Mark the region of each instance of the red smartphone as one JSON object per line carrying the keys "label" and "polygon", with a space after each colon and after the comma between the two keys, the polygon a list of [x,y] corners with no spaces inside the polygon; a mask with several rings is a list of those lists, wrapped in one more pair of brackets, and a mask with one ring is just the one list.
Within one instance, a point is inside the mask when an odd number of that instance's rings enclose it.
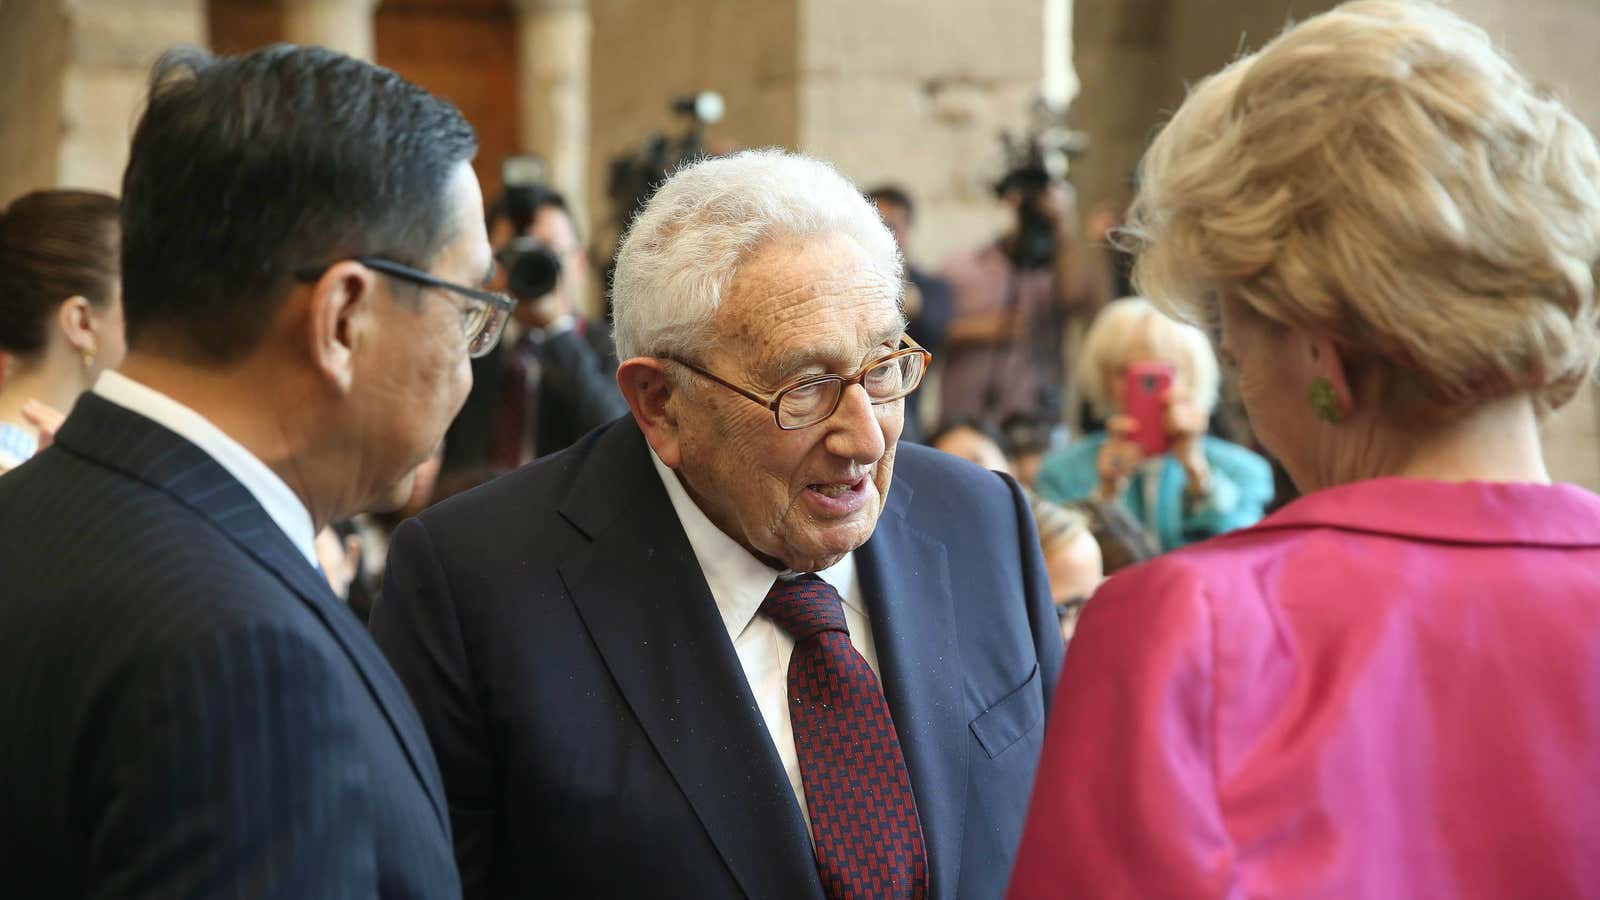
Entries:
{"label": "red smartphone", "polygon": [[1167,396],[1174,380],[1174,367],[1164,362],[1146,361],[1129,364],[1124,375],[1124,414],[1138,422],[1138,429],[1133,438],[1147,456],[1155,456],[1165,453],[1169,447],[1166,425]]}

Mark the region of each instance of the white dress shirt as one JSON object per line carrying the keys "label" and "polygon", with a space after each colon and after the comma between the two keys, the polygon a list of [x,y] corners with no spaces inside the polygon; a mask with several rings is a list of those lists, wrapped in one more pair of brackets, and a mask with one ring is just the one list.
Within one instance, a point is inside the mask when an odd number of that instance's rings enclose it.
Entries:
{"label": "white dress shirt", "polygon": [[[651,457],[692,547],[786,773],[809,832],[810,823],[787,698],[787,674],[795,640],[758,610],[775,581],[784,573],[765,564],[712,523],[689,496],[675,473],[651,451]],[[851,552],[835,565],[816,574],[839,592],[852,643],[881,682],[870,621]]]}
{"label": "white dress shirt", "polygon": [[112,370],[106,370],[99,377],[92,391],[100,397],[153,420],[200,448],[250,492],[272,520],[316,570],[318,566],[315,550],[315,534],[311,517],[304,504],[282,479],[257,457],[199,413],[166,395]]}

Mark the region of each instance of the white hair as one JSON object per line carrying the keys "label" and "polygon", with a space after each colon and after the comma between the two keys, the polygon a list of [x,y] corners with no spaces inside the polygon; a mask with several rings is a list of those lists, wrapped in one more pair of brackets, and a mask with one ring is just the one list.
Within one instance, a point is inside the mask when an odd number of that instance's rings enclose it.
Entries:
{"label": "white hair", "polygon": [[1210,414],[1218,403],[1220,375],[1216,356],[1209,338],[1197,327],[1169,316],[1143,297],[1125,297],[1109,304],[1098,313],[1085,335],[1078,359],[1077,377],[1085,395],[1099,415],[1107,416],[1121,412],[1116,399],[1121,366],[1138,360],[1129,358],[1130,351],[1142,336],[1155,359],[1173,364],[1191,402]]}
{"label": "white hair", "polygon": [[740,266],[760,247],[776,239],[845,235],[864,251],[871,272],[899,302],[903,292],[902,260],[895,241],[874,208],[852,184],[825,162],[768,148],[708,159],[684,167],[670,177],[641,211],[619,245],[613,287],[615,339],[620,359],[654,355],[692,354],[704,348],[709,325]]}

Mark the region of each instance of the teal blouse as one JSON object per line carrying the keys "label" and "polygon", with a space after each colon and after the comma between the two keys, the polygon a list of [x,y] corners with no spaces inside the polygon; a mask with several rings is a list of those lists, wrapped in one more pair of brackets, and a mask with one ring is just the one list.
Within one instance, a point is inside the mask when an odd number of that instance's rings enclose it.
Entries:
{"label": "teal blouse", "polygon": [[[1164,552],[1258,522],[1274,494],[1272,469],[1265,459],[1246,448],[1208,435],[1202,437],[1202,450],[1211,472],[1211,496],[1192,504],[1183,499],[1188,478],[1181,464],[1169,454],[1161,459],[1154,511],[1148,508],[1146,480],[1153,469],[1142,466],[1130,479],[1129,488],[1121,499],[1125,508],[1155,536]],[[1108,435],[1099,431],[1045,458],[1035,488],[1041,496],[1060,503],[1090,497],[1099,486],[1098,455]]]}

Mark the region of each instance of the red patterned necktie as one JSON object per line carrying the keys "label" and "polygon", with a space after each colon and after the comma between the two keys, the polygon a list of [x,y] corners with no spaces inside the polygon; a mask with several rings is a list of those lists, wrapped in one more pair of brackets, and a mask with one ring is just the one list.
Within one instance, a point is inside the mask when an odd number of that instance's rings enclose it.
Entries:
{"label": "red patterned necktie", "polygon": [[851,643],[840,597],[829,583],[811,574],[776,582],[760,609],[796,641],[788,671],[788,691],[794,738],[810,817],[819,872],[828,900],[925,900],[928,880],[926,852],[909,777],[885,696],[875,674]]}

